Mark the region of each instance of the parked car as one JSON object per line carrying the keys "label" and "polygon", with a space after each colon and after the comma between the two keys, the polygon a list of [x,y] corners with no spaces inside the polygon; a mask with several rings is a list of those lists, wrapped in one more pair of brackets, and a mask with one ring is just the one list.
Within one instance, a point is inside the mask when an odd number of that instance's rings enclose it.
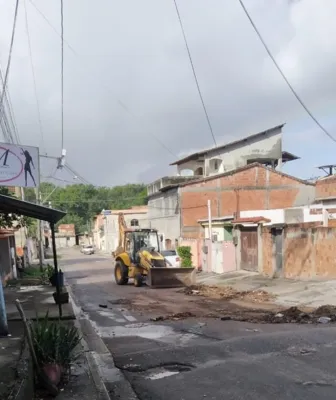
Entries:
{"label": "parked car", "polygon": [[164,257],[169,267],[175,267],[179,268],[180,266],[180,259],[176,251],[174,250],[164,250],[160,252]]}
{"label": "parked car", "polygon": [[83,253],[83,251],[86,245],[82,244],[80,244],[80,252]]}
{"label": "parked car", "polygon": [[92,245],[86,245],[85,247],[84,245],[83,252],[82,250],[83,254],[87,255],[91,255],[94,254],[94,249]]}

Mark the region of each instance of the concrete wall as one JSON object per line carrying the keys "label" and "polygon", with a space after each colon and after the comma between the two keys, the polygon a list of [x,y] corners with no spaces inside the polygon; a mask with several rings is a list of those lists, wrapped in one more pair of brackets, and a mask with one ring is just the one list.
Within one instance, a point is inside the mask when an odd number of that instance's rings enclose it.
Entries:
{"label": "concrete wall", "polygon": [[188,170],[192,171],[194,173],[201,167],[203,170],[204,176],[211,176],[227,172],[245,166],[249,163],[264,160],[278,160],[282,158],[282,128],[275,129],[272,129],[265,133],[262,137],[252,138],[247,137],[245,140],[235,144],[229,145],[222,149],[220,148],[209,151],[203,156],[201,160],[194,160],[188,161],[178,166],[178,174],[182,174],[183,171]]}
{"label": "concrete wall", "polygon": [[76,245],[76,237],[74,236],[58,236],[55,238],[56,242],[56,248],[65,248],[72,247]]}
{"label": "concrete wall", "polygon": [[167,242],[169,239],[174,249],[176,240],[180,239],[180,222],[179,199],[179,192],[178,187],[165,192],[160,192],[155,195],[150,197],[148,203],[148,219],[151,228],[158,230],[159,235],[164,236],[161,245],[164,250]]}
{"label": "concrete wall", "polygon": [[[263,225],[282,224],[292,224],[314,222],[318,221],[322,223],[323,218],[322,217],[321,206],[305,206],[301,207],[298,207],[282,209],[266,210],[253,210],[241,211],[240,216],[243,218],[262,216],[272,221]],[[320,212],[313,212],[318,209]]]}
{"label": "concrete wall", "polygon": [[201,228],[197,220],[207,219],[208,215],[207,206],[207,199],[211,200],[211,207],[212,217],[219,217],[232,215],[240,211],[266,210],[301,206],[309,204],[315,199],[315,186],[285,174],[270,169],[258,164],[254,164],[235,171],[181,186],[180,190],[182,221],[182,237],[201,237]]}
{"label": "concrete wall", "polygon": [[[336,259],[335,255],[336,241],[336,228],[331,228],[319,226],[315,226],[312,222],[311,224],[305,224],[289,226],[285,227],[283,233],[283,265],[282,274],[284,278],[293,279],[336,278]],[[273,276],[274,272],[274,260],[275,254],[272,233],[270,228],[264,227],[262,236],[263,258],[263,274],[269,276]]]}

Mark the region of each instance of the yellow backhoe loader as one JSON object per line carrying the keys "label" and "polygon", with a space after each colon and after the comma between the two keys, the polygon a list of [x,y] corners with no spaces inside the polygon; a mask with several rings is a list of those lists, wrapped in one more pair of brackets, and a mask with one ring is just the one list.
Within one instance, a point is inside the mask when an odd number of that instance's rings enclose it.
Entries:
{"label": "yellow backhoe loader", "polygon": [[130,279],[133,279],[135,286],[141,286],[145,283],[148,286],[155,288],[163,288],[187,286],[194,284],[196,277],[196,272],[194,268],[181,268],[167,267],[165,259],[160,253],[158,234],[156,229],[127,228],[123,214],[119,213],[118,219],[119,227],[119,246],[113,254],[115,261],[115,280],[118,285],[126,285]]}

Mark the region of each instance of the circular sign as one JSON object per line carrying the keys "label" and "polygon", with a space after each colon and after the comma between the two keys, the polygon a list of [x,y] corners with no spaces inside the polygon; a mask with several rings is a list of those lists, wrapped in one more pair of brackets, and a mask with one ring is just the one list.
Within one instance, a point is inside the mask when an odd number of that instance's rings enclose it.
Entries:
{"label": "circular sign", "polygon": [[24,167],[23,163],[19,156],[17,156],[14,152],[7,148],[0,146],[0,182],[9,182],[19,178],[23,171]]}

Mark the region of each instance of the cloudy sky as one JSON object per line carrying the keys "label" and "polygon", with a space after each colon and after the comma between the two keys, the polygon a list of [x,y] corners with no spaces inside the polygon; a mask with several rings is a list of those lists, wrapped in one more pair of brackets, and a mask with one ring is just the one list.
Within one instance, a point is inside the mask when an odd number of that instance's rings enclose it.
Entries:
{"label": "cloudy sky", "polygon": [[[173,0],[64,0],[65,58],[64,70],[65,98],[64,108],[65,122],[64,139],[68,163],[91,183],[98,185],[111,185],[152,180],[173,172],[168,166],[176,157],[213,144],[192,74]],[[335,152],[336,146],[312,121],[291,93],[266,53],[237,0],[177,0],[195,66],[216,139],[219,144],[286,122],[283,140],[285,149],[303,158],[285,167],[286,172],[305,178],[318,175],[315,166],[336,162]],[[336,47],[336,0],[245,0],[245,4],[277,60],[292,84],[319,121],[336,137]],[[21,0],[8,87],[22,144],[39,146],[42,153],[59,156],[61,151],[60,48],[60,0],[26,0],[29,27],[43,130],[43,141],[39,128],[26,29],[24,0]],[[15,1],[0,0],[0,62],[3,72],[7,62]],[[42,161],[42,175],[48,175],[53,166],[51,162]],[[65,171],[60,171],[59,179],[72,179]]]}

